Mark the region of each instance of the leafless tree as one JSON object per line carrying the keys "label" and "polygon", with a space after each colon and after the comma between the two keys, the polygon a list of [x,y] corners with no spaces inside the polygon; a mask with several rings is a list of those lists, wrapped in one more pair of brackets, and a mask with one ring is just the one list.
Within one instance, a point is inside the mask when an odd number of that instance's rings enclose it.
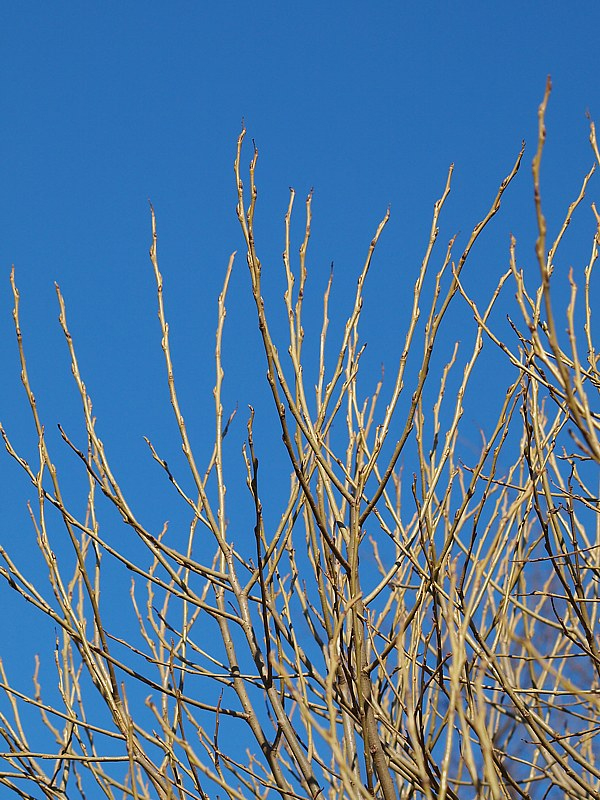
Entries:
{"label": "leafless tree", "polygon": [[[248,186],[243,185],[241,161],[245,130],[239,137],[235,166],[239,218],[275,417],[292,475],[285,497],[268,492],[270,508],[280,503],[274,525],[263,510],[270,458],[254,444],[254,410],[250,410],[242,455],[251,507],[242,538],[229,525],[225,443],[232,419],[222,404],[225,305],[234,259],[229,262],[218,303],[211,457],[201,465],[192,445],[176,389],[153,212],[151,251],[169,393],[189,474],[177,475],[149,440],[149,451],[165,474],[165,492],[175,494],[190,519],[185,537],[146,528],[126,496],[101,441],[58,288],[59,313],[85,422],[86,440],[79,442],[61,428],[62,439],[88,480],[87,511],[78,514],[51,455],[28,373],[14,271],[14,319],[24,387],[35,427],[37,459],[25,460],[2,428],[6,449],[37,490],[30,514],[49,579],[45,585],[1,545],[3,591],[15,591],[57,628],[56,689],[43,652],[28,695],[17,689],[8,654],[0,668],[4,704],[0,706],[0,786],[22,798],[286,798],[494,798],[598,798],[600,791],[598,747],[600,652],[596,626],[600,570],[598,357],[593,344],[591,279],[600,241],[600,216],[596,210],[591,254],[578,285],[575,274],[554,275],[556,252],[593,174],[590,170],[558,233],[547,234],[540,180],[549,84],[539,111],[539,135],[533,170],[539,281],[518,267],[516,240],[512,239],[507,270],[486,306],[472,299],[463,277],[473,246],[495,215],[522,162],[523,149],[459,255],[453,239],[439,255],[438,222],[451,188],[452,168],[433,212],[430,237],[416,279],[396,372],[389,387],[380,380],[366,399],[358,388],[363,343],[359,330],[367,273],[389,215],[377,227],[358,278],[354,302],[335,352],[328,338],[331,277],[324,295],[317,374],[305,367],[303,318],[312,197],[307,197],[305,230],[297,265],[292,255],[293,190],[285,219],[284,298],[288,335],[283,345],[276,340],[255,231],[257,150],[251,158]],[[471,464],[459,455],[459,432],[465,397],[484,346],[505,358],[513,373],[510,385],[493,387],[502,409]],[[461,369],[457,347],[446,365],[436,358],[448,308],[462,302],[472,325],[472,347]],[[521,315],[509,338],[500,335],[490,320],[512,286]],[[106,604],[112,582],[126,571],[133,577],[129,609]],[[566,337],[555,315],[556,293],[568,286]],[[590,139],[596,163],[600,160],[593,123]]]}

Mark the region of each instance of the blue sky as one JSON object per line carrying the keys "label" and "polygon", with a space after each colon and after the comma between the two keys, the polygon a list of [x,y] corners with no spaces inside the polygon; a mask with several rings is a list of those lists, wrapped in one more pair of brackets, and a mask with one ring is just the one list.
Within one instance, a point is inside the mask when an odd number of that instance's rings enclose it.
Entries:
{"label": "blue sky", "polygon": [[[441,194],[450,162],[456,163],[453,190],[442,224],[442,242],[460,230],[462,242],[489,206],[525,138],[528,144],[520,176],[508,193],[499,219],[474,254],[468,281],[473,292],[484,298],[507,265],[509,232],[517,234],[522,265],[533,270],[534,219],[530,173],[537,127],[536,114],[548,73],[553,77],[543,181],[549,225],[557,225],[593,161],[585,111],[600,121],[597,36],[600,8],[596,2],[499,3],[463,2],[294,3],[108,2],[98,3],[5,3],[0,11],[0,370],[0,418],[24,456],[35,459],[36,446],[22,391],[11,317],[10,266],[15,264],[31,377],[51,443],[57,445],[56,422],[81,435],[79,408],[59,327],[53,282],[58,281],[64,294],[85,380],[94,400],[101,436],[108,444],[126,485],[139,492],[139,476],[162,486],[141,439],[145,434],[176,459],[149,260],[151,199],[158,217],[160,262],[185,413],[201,454],[210,452],[205,419],[211,408],[216,300],[230,253],[243,247],[235,212],[233,160],[242,118],[259,148],[257,234],[265,268],[280,287],[283,222],[290,185],[296,189],[299,220],[305,194],[314,187],[313,226],[309,263],[315,290],[321,292],[334,261],[336,285],[332,320],[339,325],[374,230],[389,204],[392,216],[377,255],[368,293],[364,336],[369,342],[368,366],[375,380],[381,361],[396,361],[404,308],[427,242],[433,203]],[[226,409],[268,401],[242,250],[238,256],[228,306]],[[33,492],[7,455],[0,455],[2,535],[25,558],[32,541],[24,502]],[[578,265],[587,257],[593,231],[591,213],[586,209],[566,243],[565,261]],[[0,622],[3,641],[22,645],[26,611],[7,598],[15,614]],[[156,526],[165,515],[159,490],[137,497]],[[487,399],[467,418],[475,427],[485,424]],[[480,391],[497,379],[492,367],[481,378]],[[241,446],[246,424],[240,415],[234,435]],[[273,445],[266,428],[260,446],[263,454]],[[449,339],[461,337],[458,312]]]}
{"label": "blue sky", "polygon": [[[585,113],[598,111],[596,28],[600,15],[596,3],[545,3],[543,14],[536,4],[427,3],[418,5],[342,3],[173,4],[107,3],[72,6],[26,2],[0,12],[2,190],[0,194],[0,267],[6,275],[0,293],[3,375],[14,374],[15,356],[11,341],[8,272],[14,262],[22,293],[32,361],[36,359],[51,400],[63,380],[56,375],[56,351],[61,349],[52,284],[56,279],[65,293],[82,357],[93,356],[96,402],[114,397],[113,375],[127,405],[138,385],[148,394],[148,337],[156,333],[148,259],[150,198],[157,210],[162,260],[177,337],[186,343],[212,341],[214,301],[229,254],[242,243],[236,220],[232,160],[242,117],[259,147],[260,231],[264,254],[278,270],[288,186],[296,188],[299,201],[314,186],[313,260],[315,274],[321,275],[334,260],[341,285],[351,284],[378,221],[389,204],[393,215],[381,245],[381,262],[390,296],[409,287],[428,235],[432,204],[441,192],[449,163],[457,164],[452,195],[443,223],[443,236],[468,231],[483,213],[525,138],[529,145],[510,209],[496,227],[493,256],[505,266],[508,231],[531,231],[532,209],[529,172],[536,132],[536,111],[548,72],[555,85],[548,116],[549,136],[545,163],[550,213],[556,197],[556,220],[591,162]],[[377,318],[383,345],[396,326],[393,313]],[[8,422],[21,395],[9,380],[8,406],[0,416]],[[242,289],[244,259],[239,259],[236,288]],[[128,365],[123,371],[113,356],[119,347]],[[493,286],[495,265],[479,277]],[[521,249],[529,259],[531,242],[525,240]]]}

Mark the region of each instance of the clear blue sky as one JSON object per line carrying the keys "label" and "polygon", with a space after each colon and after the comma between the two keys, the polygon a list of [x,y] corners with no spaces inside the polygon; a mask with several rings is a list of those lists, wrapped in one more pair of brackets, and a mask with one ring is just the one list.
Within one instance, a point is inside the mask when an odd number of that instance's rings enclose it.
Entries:
{"label": "clear blue sky", "polygon": [[[259,148],[259,246],[267,272],[279,273],[289,185],[298,190],[297,212],[309,188],[314,187],[314,221],[309,263],[315,287],[322,288],[333,260],[338,288],[332,316],[339,322],[377,223],[390,204],[392,217],[376,259],[367,299],[371,304],[364,329],[373,370],[388,357],[395,364],[405,302],[426,244],[433,202],[440,196],[450,162],[456,165],[454,187],[443,224],[442,241],[461,230],[463,239],[488,208],[501,179],[509,172],[523,138],[529,143],[520,177],[507,196],[505,209],[473,260],[470,286],[483,297],[506,267],[509,232],[519,235],[521,262],[533,268],[533,213],[530,166],[535,146],[537,109],[548,72],[553,76],[544,182],[550,224],[556,224],[592,163],[586,109],[600,121],[598,42],[600,6],[597,2],[343,2],[105,2],[99,3],[4,3],[0,13],[0,418],[25,456],[35,462],[36,446],[24,404],[11,319],[10,266],[15,263],[32,380],[53,446],[57,421],[81,436],[77,401],[58,324],[53,282],[58,281],[64,293],[83,371],[99,417],[99,431],[131,489],[140,475],[164,485],[146,453],[143,434],[168,451],[173,429],[169,413],[148,248],[150,243],[149,198],[158,215],[160,259],[185,412],[201,453],[210,450],[205,428],[212,401],[215,304],[228,256],[244,247],[236,218],[232,164],[242,117]],[[242,251],[236,265],[229,305],[226,398],[230,407],[268,399],[257,384],[263,374]],[[1,536],[25,559],[32,539],[24,503],[34,493],[7,455],[0,455]],[[0,640],[21,646],[27,611],[7,598],[14,613],[0,621]],[[572,242],[573,261],[589,254],[591,214],[586,210],[583,244]],[[158,493],[143,499],[154,524],[166,516]],[[243,441],[245,418],[231,435]]]}
{"label": "clear blue sky", "polygon": [[[57,326],[52,281],[61,283],[95,400],[118,426],[131,411],[137,386],[148,400],[146,410],[151,411],[148,338],[156,333],[148,258],[150,197],[158,214],[161,258],[176,341],[200,348],[199,361],[212,349],[215,298],[228,255],[242,245],[234,210],[233,155],[242,117],[259,147],[259,226],[263,257],[279,271],[284,213],[289,185],[298,191],[298,212],[306,192],[314,186],[313,274],[324,275],[334,260],[340,284],[352,284],[378,220],[390,203],[393,217],[381,244],[379,267],[388,298],[407,292],[426,243],[433,201],[439,196],[449,163],[456,163],[453,193],[441,232],[445,240],[459,229],[465,235],[484,212],[525,137],[529,145],[510,207],[493,232],[497,263],[481,272],[490,285],[506,262],[507,232],[532,229],[530,170],[536,131],[536,110],[549,72],[555,85],[548,116],[547,197],[560,214],[592,160],[585,111],[599,114],[597,38],[600,8],[595,2],[529,4],[433,3],[173,3],[5,4],[0,14],[0,150],[2,169],[0,192],[0,319],[3,395],[1,418],[9,426],[21,397],[14,385],[16,360],[12,341],[8,281],[10,264],[16,265],[32,363],[52,402],[64,376],[55,368],[64,355]],[[398,329],[392,308],[371,334],[375,351]],[[230,324],[235,326],[234,305],[245,290],[242,255],[234,284]],[[530,260],[532,242],[524,240],[520,252]],[[122,351],[126,369],[113,360],[117,347]]]}

